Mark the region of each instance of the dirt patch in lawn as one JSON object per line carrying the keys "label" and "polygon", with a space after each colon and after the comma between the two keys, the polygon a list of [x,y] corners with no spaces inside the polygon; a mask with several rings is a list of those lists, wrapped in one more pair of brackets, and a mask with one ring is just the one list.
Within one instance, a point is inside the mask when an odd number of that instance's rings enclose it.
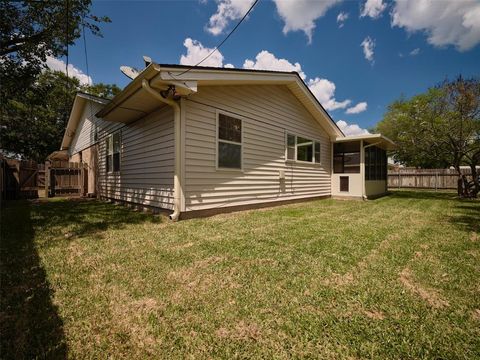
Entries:
{"label": "dirt patch in lawn", "polygon": [[419,296],[431,306],[438,309],[444,308],[449,306],[449,303],[441,297],[435,289],[431,289],[424,287],[415,281],[412,273],[410,269],[407,267],[401,271],[399,279],[403,286],[411,292]]}

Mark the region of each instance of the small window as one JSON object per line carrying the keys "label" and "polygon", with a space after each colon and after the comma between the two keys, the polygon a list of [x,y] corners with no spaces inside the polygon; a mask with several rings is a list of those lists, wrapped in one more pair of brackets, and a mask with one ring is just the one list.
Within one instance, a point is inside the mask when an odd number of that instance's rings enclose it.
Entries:
{"label": "small window", "polygon": [[242,169],[242,120],[228,116],[223,114],[219,114],[218,119],[218,141],[217,148],[218,152],[217,159],[217,165],[219,168],[236,169]]}
{"label": "small window", "polygon": [[296,136],[291,134],[287,134],[286,153],[286,160],[294,160],[304,162],[319,163],[321,162],[320,155],[320,143],[316,141],[299,136]]}
{"label": "small window", "polygon": [[121,136],[119,131],[115,133],[110,135],[106,139],[106,148],[107,152],[106,161],[106,168],[107,172],[116,172],[120,171],[120,164],[121,142]]}
{"label": "small window", "polygon": [[343,192],[349,192],[349,177],[347,176],[340,176],[340,191]]}

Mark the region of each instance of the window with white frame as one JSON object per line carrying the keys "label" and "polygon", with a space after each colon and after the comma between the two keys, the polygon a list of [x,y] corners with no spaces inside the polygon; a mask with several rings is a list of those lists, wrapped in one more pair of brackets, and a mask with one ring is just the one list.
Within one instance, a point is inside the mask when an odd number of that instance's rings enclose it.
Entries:
{"label": "window with white frame", "polygon": [[121,141],[121,135],[119,131],[109,135],[106,139],[106,148],[107,152],[106,161],[106,168],[107,172],[116,172],[120,171],[120,163]]}
{"label": "window with white frame", "polygon": [[316,163],[320,163],[321,161],[320,154],[321,156],[320,142],[310,139],[290,134],[287,134],[286,145],[286,159],[292,161],[296,161]]}
{"label": "window with white frame", "polygon": [[242,120],[220,113],[218,115],[218,127],[217,156],[217,168],[234,169],[242,169]]}

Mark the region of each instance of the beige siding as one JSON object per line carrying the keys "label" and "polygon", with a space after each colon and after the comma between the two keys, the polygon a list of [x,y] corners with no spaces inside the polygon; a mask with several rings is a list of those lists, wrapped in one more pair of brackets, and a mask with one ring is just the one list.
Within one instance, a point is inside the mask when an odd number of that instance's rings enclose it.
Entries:
{"label": "beige siding", "polygon": [[[184,187],[186,211],[291,199],[330,195],[330,141],[326,132],[294,96],[286,86],[262,85],[264,86],[219,86],[201,87],[198,93],[186,100],[185,153],[185,182]],[[243,134],[243,171],[216,170],[216,115],[217,109],[237,114],[242,118]],[[285,132],[321,141],[321,164],[285,163]],[[279,180],[279,170],[285,170],[285,180]]]}
{"label": "beige siding", "polygon": [[78,125],[70,146],[69,149],[69,155],[71,156],[95,144],[95,130],[99,131],[107,132],[119,127],[123,124],[108,122],[94,116],[104,105],[90,100],[86,100],[82,114],[80,118],[81,119]]}
{"label": "beige siding", "polygon": [[149,115],[142,119],[120,127],[122,143],[121,160],[121,170],[117,173],[106,173],[105,160],[106,155],[105,138],[113,129],[102,129],[99,133],[98,151],[99,163],[99,187],[100,195],[108,198],[168,209],[173,209],[173,176],[174,154],[173,129],[173,110],[169,107],[162,107],[161,109]]}

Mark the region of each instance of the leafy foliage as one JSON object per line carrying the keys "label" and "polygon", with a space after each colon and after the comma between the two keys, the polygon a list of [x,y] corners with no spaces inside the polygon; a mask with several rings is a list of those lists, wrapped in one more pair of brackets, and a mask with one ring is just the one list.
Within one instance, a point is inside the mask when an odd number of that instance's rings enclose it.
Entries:
{"label": "leafy foliage", "polygon": [[480,164],[480,81],[476,79],[464,79],[460,77],[452,81],[446,81],[422,94],[415,96],[410,99],[400,99],[391,104],[383,119],[377,126],[376,130],[389,137],[397,143],[398,147],[394,155],[397,160],[409,166],[432,168],[454,166],[460,174],[460,166],[466,164],[471,167],[476,186],[476,193],[478,193],[478,180],[475,166]]}
{"label": "leafy foliage", "polygon": [[61,72],[47,70],[41,73],[36,79],[32,86],[28,88],[25,92],[16,94],[10,97],[2,107],[2,115],[0,125],[2,132],[0,147],[3,151],[20,155],[21,157],[43,162],[47,155],[59,148],[75,96],[78,91],[86,92],[99,96],[110,98],[121,90],[115,85],[99,84],[92,86],[82,86],[76,78],[69,78]]}

